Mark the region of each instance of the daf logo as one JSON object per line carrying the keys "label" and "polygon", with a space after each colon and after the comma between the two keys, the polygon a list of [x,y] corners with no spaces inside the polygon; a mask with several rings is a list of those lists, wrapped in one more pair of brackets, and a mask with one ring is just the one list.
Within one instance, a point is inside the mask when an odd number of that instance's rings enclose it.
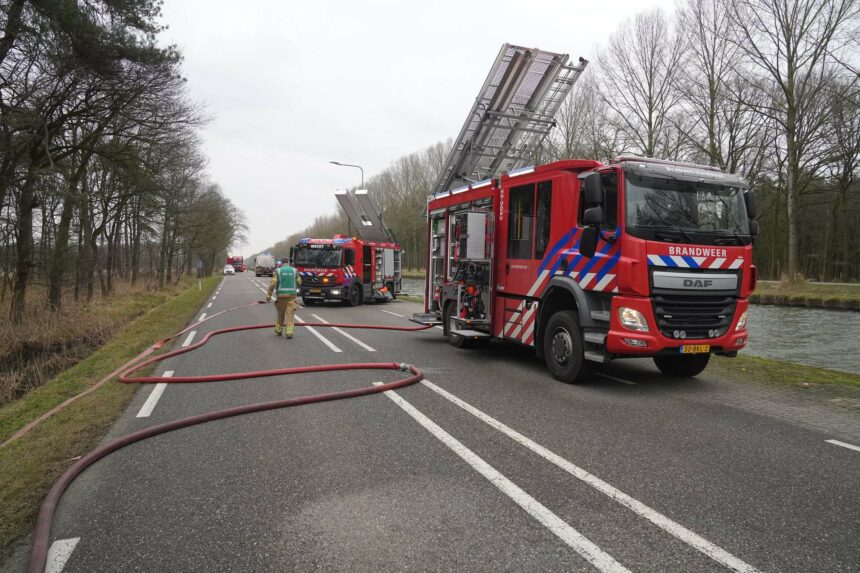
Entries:
{"label": "daf logo", "polygon": [[710,288],[714,282],[709,279],[683,279],[683,286],[686,288]]}

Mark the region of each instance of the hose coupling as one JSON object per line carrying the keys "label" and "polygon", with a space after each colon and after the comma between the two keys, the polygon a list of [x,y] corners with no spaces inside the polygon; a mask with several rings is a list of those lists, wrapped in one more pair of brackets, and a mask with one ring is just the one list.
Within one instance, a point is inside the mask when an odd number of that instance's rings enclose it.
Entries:
{"label": "hose coupling", "polygon": [[412,369],[411,368],[408,364],[404,363],[402,363],[399,365],[399,369],[402,371],[409,371]]}

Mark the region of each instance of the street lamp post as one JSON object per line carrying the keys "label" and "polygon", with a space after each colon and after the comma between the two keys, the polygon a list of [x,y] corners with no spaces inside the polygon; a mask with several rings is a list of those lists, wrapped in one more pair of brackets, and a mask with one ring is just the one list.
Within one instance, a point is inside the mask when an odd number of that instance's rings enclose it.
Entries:
{"label": "street lamp post", "polygon": [[347,164],[335,161],[330,161],[329,163],[339,166],[351,167],[358,168],[361,172],[361,188],[364,189],[364,172],[362,167],[358,165],[351,164]]}
{"label": "street lamp post", "polygon": [[[364,189],[364,172],[362,167],[358,165],[351,164],[347,164],[336,161],[330,161],[329,163],[334,165],[348,167],[353,167],[359,169],[361,173],[361,188]],[[348,214],[347,216],[348,234],[351,236],[351,226]]]}

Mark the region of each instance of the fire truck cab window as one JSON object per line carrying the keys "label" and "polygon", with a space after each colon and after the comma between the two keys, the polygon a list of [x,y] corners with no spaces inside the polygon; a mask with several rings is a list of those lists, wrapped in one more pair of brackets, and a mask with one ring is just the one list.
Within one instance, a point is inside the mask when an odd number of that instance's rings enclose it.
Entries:
{"label": "fire truck cab window", "polygon": [[344,265],[346,266],[355,264],[355,254],[354,249],[350,248],[346,248],[344,251]]}
{"label": "fire truck cab window", "polygon": [[532,255],[534,228],[535,184],[529,184],[510,189],[508,207],[508,241],[507,245],[508,257],[512,259],[530,259]]}
{"label": "fire truck cab window", "polygon": [[551,207],[552,193],[552,181],[544,181],[537,184],[536,221],[535,244],[534,259],[542,259],[548,248],[550,237]]}
{"label": "fire truck cab window", "polygon": [[[604,189],[604,222],[601,226],[602,229],[613,230],[617,228],[618,224],[618,179],[617,175],[614,171],[601,174],[602,185]],[[579,216],[580,226],[583,219],[584,212],[586,207],[584,203],[584,194],[580,191],[579,206]]]}

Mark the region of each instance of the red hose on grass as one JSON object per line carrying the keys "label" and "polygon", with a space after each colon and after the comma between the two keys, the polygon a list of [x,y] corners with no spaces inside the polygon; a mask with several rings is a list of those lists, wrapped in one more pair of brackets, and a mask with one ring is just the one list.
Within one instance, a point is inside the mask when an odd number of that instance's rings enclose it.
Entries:
{"label": "red hose on grass", "polygon": [[[41,505],[37,520],[28,573],[43,573],[46,566],[54,515],[63,493],[79,474],[98,460],[130,444],[158,435],[212,421],[251,413],[362,396],[393,390],[413,384],[423,379],[423,373],[414,366],[394,363],[371,363],[337,364],[287,368],[207,376],[163,377],[146,377],[132,378],[131,374],[149,365],[200,347],[219,334],[272,327],[270,324],[230,327],[209,332],[195,344],[135,363],[150,354],[169,340],[187,331],[190,327],[158,343],[125,365],[118,378],[121,383],[181,383],[222,381],[312,372],[323,372],[343,370],[399,370],[412,372],[412,376],[381,385],[234,407],[205,413],[146,428],[114,440],[90,452],[66,470],[54,484]],[[379,330],[416,331],[425,330],[433,326],[418,326],[414,327],[370,325],[317,323],[297,323],[297,326],[355,328]]]}

